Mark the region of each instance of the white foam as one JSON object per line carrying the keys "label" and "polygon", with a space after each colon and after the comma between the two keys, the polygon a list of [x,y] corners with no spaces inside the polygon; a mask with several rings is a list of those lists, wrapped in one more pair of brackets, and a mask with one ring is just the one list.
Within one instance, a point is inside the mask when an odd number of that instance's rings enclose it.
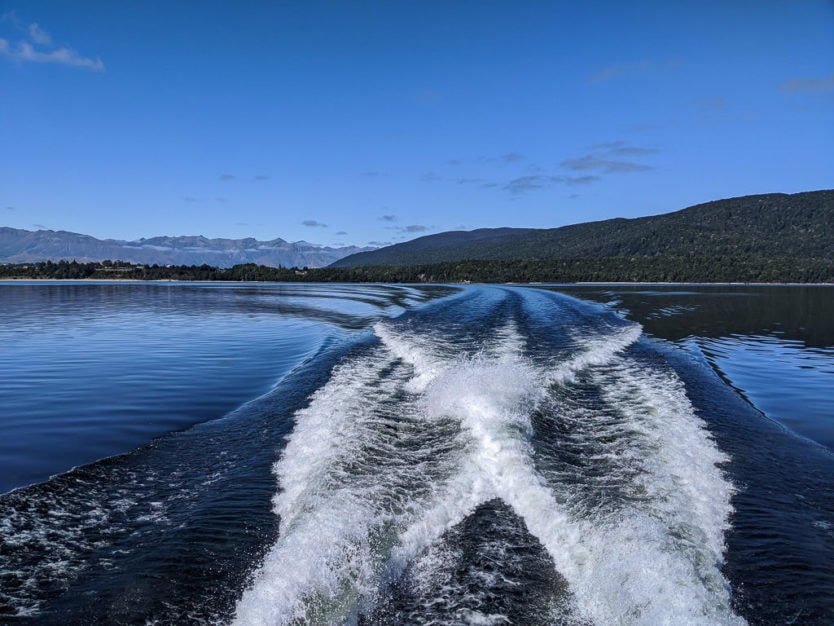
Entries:
{"label": "white foam", "polygon": [[[631,463],[643,466],[636,479],[644,493],[644,504],[625,507],[615,515],[600,516],[570,505],[570,493],[565,493],[566,513],[555,526],[553,512],[560,507],[532,480],[511,492],[499,493],[524,519],[530,531],[542,541],[574,594],[577,612],[596,623],[665,624],[744,623],[731,610],[728,585],[720,571],[732,489],[717,466],[728,459],[715,446],[701,420],[696,417],[679,379],[671,372],[652,371],[629,359],[615,359],[610,368],[596,377],[605,398],[624,415],[619,434],[629,436],[628,447],[618,449],[616,454],[627,454]],[[577,541],[581,551],[566,562],[564,556],[570,553],[568,542]],[[592,415],[582,415],[591,422],[588,429],[597,427]],[[562,523],[574,532],[566,533]]]}
{"label": "white foam", "polygon": [[274,497],[274,510],[280,518],[280,535],[256,576],[253,586],[244,594],[237,607],[237,622],[248,624],[276,624],[304,618],[311,604],[319,600],[321,616],[338,615],[351,605],[363,580],[370,575],[370,533],[382,522],[371,506],[374,486],[365,484],[356,489],[340,488],[338,472],[343,470],[347,455],[355,452],[357,430],[355,421],[367,416],[380,394],[390,393],[392,389],[383,387],[375,393],[369,391],[382,369],[391,363],[391,359],[377,356],[342,365],[333,372],[330,382],[313,395],[310,405],[296,414],[296,426],[275,469],[282,490]]}
{"label": "white foam", "polygon": [[425,408],[430,413],[456,416],[473,437],[469,449],[469,463],[465,466],[471,475],[463,474],[459,482],[460,492],[452,496],[459,500],[466,492],[479,495],[482,502],[497,495],[519,512],[519,506],[528,501],[537,501],[547,512],[547,535],[571,554],[566,560],[561,553],[556,555],[567,569],[583,559],[584,550],[568,524],[565,514],[535,471],[531,444],[532,428],[530,415],[542,396],[541,375],[518,359],[507,358],[494,363],[475,361],[454,370],[436,381],[426,392]]}
{"label": "white foam", "polygon": [[575,382],[577,374],[592,366],[604,365],[612,360],[614,356],[638,340],[642,332],[642,326],[636,323],[614,329],[610,333],[591,338],[579,339],[581,347],[580,353],[557,366],[548,376],[548,383],[566,383]]}
{"label": "white foam", "polygon": [[[273,502],[281,520],[280,537],[237,606],[236,623],[273,624],[295,621],[340,622],[355,618],[362,606],[372,606],[380,587],[398,578],[410,563],[431,551],[441,537],[485,501],[499,496],[523,519],[529,531],[538,538],[569,585],[578,615],[594,623],[742,623],[730,610],[728,585],[719,571],[732,489],[716,466],[725,460],[695,415],[680,382],[672,373],[645,372],[641,365],[616,355],[640,337],[640,326],[626,326],[580,342],[579,353],[546,372],[523,357],[524,340],[510,323],[497,331],[485,348],[471,357],[449,357],[448,346],[377,323],[381,346],[371,355],[339,366],[329,381],[297,415],[295,429],[275,469],[282,489]],[[586,368],[593,368],[606,401],[621,411],[622,430],[641,469],[635,480],[647,496],[645,506],[626,506],[615,515],[597,516],[573,505],[568,485],[561,491],[537,471],[531,416],[544,403],[552,383],[569,383]],[[389,466],[355,472],[350,465],[375,462],[365,451],[368,445],[391,455],[406,454],[382,434],[398,427],[398,416],[387,416],[383,405],[401,391],[407,395],[396,407],[412,428],[433,428],[448,421],[460,425],[451,450],[428,450],[431,461],[412,466],[409,457]]]}
{"label": "white foam", "polygon": [[424,339],[395,332],[384,323],[380,322],[374,325],[374,331],[391,354],[414,368],[414,375],[407,383],[406,390],[413,393],[419,393],[423,391],[430,381],[448,367],[448,363],[444,363],[431,352],[431,348],[428,342]]}
{"label": "white foam", "polygon": [[[632,623],[673,623],[685,616],[686,623],[744,623],[731,609],[728,584],[720,572],[733,489],[718,466],[728,460],[717,448],[688,400],[682,383],[672,371],[649,370],[630,359],[624,359],[599,381],[605,398],[623,414],[634,439],[625,453],[644,470],[636,476],[646,497],[622,512],[620,517],[603,521],[592,530],[601,541],[591,543],[596,573],[588,585],[599,590],[610,606],[632,607],[623,618]],[[612,566],[616,563],[627,563],[628,567]]]}

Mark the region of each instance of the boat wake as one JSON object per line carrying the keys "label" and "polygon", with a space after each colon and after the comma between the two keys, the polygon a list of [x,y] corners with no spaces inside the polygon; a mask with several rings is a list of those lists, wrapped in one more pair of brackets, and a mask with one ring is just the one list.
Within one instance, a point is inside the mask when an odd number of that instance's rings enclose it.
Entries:
{"label": "boat wake", "polygon": [[450,310],[442,317],[413,315],[374,325],[377,342],[343,360],[295,417],[295,426],[274,469],[279,488],[272,505],[280,521],[279,535],[236,606],[237,624],[402,622],[531,623],[744,623],[732,610],[729,587],[721,571],[732,489],[720,468],[726,462],[688,400],[683,385],[671,368],[639,347],[640,327],[568,299],[530,290],[525,296],[512,292],[485,304],[482,318],[463,322]]}

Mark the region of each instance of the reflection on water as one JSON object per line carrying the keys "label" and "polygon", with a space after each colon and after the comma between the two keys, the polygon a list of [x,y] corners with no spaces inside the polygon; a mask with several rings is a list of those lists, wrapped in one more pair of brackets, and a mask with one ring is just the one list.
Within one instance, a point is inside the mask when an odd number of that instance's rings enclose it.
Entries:
{"label": "reflection on water", "polygon": [[788,426],[792,430],[834,450],[834,348],[809,348],[795,340],[784,340],[774,336],[734,336],[721,339],[702,338],[694,339],[692,348],[700,349],[723,377],[757,408],[770,417]]}
{"label": "reflection on water", "polygon": [[814,286],[687,286],[685,290],[679,287],[573,286],[558,290],[603,302],[610,302],[643,324],[647,332],[667,340],[676,341],[691,336],[720,338],[730,336],[774,336],[802,341],[804,345],[811,347],[834,347],[834,287]]}
{"label": "reflection on water", "polygon": [[583,297],[612,304],[643,325],[646,333],[701,353],[721,377],[757,409],[797,433],[834,450],[834,287],[772,286],[741,287],[727,286],[648,287],[608,286],[578,286],[558,289]]}
{"label": "reflection on water", "polygon": [[147,283],[74,283],[0,282],[0,413],[0,492],[42,480],[71,467],[132,449],[160,435],[220,416],[269,390],[285,374],[319,349],[323,341],[363,328],[376,319],[401,313],[411,303],[423,300],[428,292],[389,286],[251,285]]}

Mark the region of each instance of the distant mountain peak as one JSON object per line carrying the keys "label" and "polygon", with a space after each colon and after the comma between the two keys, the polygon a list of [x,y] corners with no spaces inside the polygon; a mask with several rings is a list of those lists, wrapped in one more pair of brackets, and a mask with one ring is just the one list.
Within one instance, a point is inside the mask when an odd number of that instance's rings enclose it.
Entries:
{"label": "distant mountain peak", "polygon": [[328,265],[347,255],[372,250],[374,248],[352,246],[332,247],[313,244],[303,241],[291,243],[279,237],[267,242],[250,237],[241,239],[208,238],[202,235],[144,237],[130,241],[111,239],[98,239],[91,236],[65,231],[42,230],[32,231],[0,226],[0,262],[15,263],[55,260],[101,261],[107,259],[147,264],[208,265],[224,267],[245,263],[254,263],[277,267],[320,267]]}

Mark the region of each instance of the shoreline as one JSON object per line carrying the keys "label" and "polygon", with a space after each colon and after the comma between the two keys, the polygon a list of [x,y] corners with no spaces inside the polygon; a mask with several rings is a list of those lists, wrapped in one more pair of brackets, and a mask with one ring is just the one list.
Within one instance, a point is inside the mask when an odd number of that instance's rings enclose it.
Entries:
{"label": "shoreline", "polygon": [[549,282],[392,282],[379,281],[357,282],[335,281],[243,281],[159,279],[153,280],[104,278],[67,279],[45,278],[25,278],[12,277],[8,278],[0,278],[0,285],[7,283],[33,282],[42,283],[108,283],[159,284],[164,283],[187,284],[225,284],[229,285],[248,284],[273,284],[290,285],[295,284],[340,285],[461,285],[548,286],[660,286],[734,286],[738,287],[753,286],[775,286],[834,287],[834,282],[825,283],[777,282],[664,282],[638,281],[633,282],[613,281]]}

